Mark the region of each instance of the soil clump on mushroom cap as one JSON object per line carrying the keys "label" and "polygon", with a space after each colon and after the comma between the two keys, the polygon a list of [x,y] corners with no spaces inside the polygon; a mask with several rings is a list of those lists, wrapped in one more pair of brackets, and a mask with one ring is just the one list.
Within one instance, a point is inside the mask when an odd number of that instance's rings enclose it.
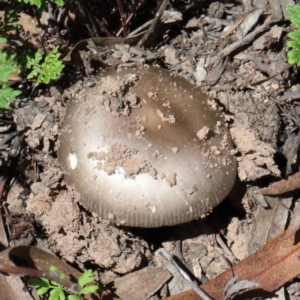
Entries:
{"label": "soil clump on mushroom cap", "polygon": [[[182,223],[203,216],[227,196],[234,183],[236,174],[236,162],[231,153],[232,146],[227,127],[223,124],[220,110],[211,108],[204,94],[182,77],[172,75],[167,71],[159,68],[146,67],[122,69],[118,71],[111,70],[101,73],[96,84],[79,92],[77,97],[70,100],[66,112],[63,128],[60,135],[60,146],[58,150],[58,158],[66,174],[66,181],[77,189],[81,195],[83,204],[89,209],[104,217],[126,226],[157,227]],[[198,133],[203,128],[207,128],[205,138],[200,139]],[[172,149],[178,147],[178,152],[174,154]]]}

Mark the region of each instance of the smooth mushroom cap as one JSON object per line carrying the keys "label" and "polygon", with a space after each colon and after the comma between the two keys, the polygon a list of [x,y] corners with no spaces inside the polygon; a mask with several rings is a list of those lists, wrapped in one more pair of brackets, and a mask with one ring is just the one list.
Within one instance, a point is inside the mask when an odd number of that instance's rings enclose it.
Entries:
{"label": "smooth mushroom cap", "polygon": [[83,89],[76,98],[69,101],[60,135],[60,145],[58,151],[58,159],[66,174],[66,182],[73,185],[80,194],[82,203],[90,210],[119,224],[128,226],[151,227],[169,226],[186,222],[205,215],[228,195],[235,181],[236,175],[236,162],[231,153],[232,145],[228,130],[222,119],[220,109],[212,108],[207,102],[207,97],[197,88],[180,76],[175,76],[166,70],[152,67],[122,69],[118,72],[110,70],[101,74],[96,85]]}

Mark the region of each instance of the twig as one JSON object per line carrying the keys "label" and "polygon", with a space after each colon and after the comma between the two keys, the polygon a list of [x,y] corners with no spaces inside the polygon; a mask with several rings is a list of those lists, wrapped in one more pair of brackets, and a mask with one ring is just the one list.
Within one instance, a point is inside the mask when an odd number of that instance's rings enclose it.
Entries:
{"label": "twig", "polygon": [[254,86],[259,85],[269,80],[270,80],[280,74],[284,72],[293,66],[294,65],[287,65],[287,66],[283,68],[283,69],[269,77],[255,82],[250,83],[251,86]]}
{"label": "twig", "polygon": [[180,274],[185,280],[187,280],[197,294],[205,300],[212,300],[212,298],[211,298],[202,290],[200,288],[197,284],[192,281],[188,274],[181,269],[177,264],[175,261],[165,249],[162,248],[158,250],[158,253],[170,263]]}
{"label": "twig", "polygon": [[217,234],[216,236],[216,240],[217,242],[224,251],[224,252],[228,253],[226,254],[234,258],[235,260],[235,257],[231,250],[228,247],[224,242],[220,235],[221,234]]}
{"label": "twig", "polygon": [[118,8],[121,18],[122,23],[122,27],[124,31],[124,35],[126,38],[128,31],[127,33],[127,28],[126,24],[127,24],[125,17],[125,16],[123,8],[122,3],[120,0],[115,1],[117,2]]}
{"label": "twig", "polygon": [[255,37],[260,33],[266,30],[267,30],[270,25],[274,24],[274,22],[268,22],[258,27],[253,31],[239,40],[231,44],[221,51],[219,55],[220,57],[227,56],[238,48],[251,42],[252,42]]}
{"label": "twig", "polygon": [[169,0],[163,0],[163,1],[157,13],[156,14],[154,19],[153,19],[151,24],[149,28],[145,34],[136,45],[137,47],[141,47],[146,41],[152,32],[153,32],[156,25],[158,21],[161,17],[165,9],[169,2]]}
{"label": "twig", "polygon": [[7,231],[7,233],[9,238],[9,240],[12,235],[12,230],[11,221],[7,221],[10,220],[11,220],[11,216],[6,206],[4,205],[2,205],[2,207],[4,211],[4,216],[6,221],[5,223]]}
{"label": "twig", "polygon": [[[128,23],[131,19],[141,6],[144,2],[146,0],[142,0],[134,7],[136,8],[131,8],[132,13],[129,16],[126,21],[126,24],[128,24]],[[123,25],[117,33],[116,36],[117,37],[121,34],[124,29],[124,27]],[[133,35],[132,33],[125,37],[133,36],[134,34]],[[129,6],[131,6],[130,3]]]}
{"label": "twig", "polygon": [[[125,32],[124,27],[123,25],[117,33],[116,36],[117,38],[123,31],[124,30]],[[126,20],[125,24],[129,24],[128,23],[131,19],[133,17],[133,13],[132,12]],[[127,35],[124,36],[129,37]]]}
{"label": "twig", "polygon": [[135,30],[131,32],[128,36],[129,37],[131,37],[135,35],[146,27],[151,24],[152,20],[149,21],[145,23],[141,26],[139,27]]}

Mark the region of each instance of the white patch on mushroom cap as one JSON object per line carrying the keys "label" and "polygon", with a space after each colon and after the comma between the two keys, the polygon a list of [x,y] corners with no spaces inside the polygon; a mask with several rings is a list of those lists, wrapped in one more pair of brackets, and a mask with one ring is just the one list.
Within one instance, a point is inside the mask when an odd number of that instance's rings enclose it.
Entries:
{"label": "white patch on mushroom cap", "polygon": [[156,206],[154,205],[149,205],[149,207],[152,213],[155,213],[156,211]]}
{"label": "white patch on mushroom cap", "polygon": [[69,153],[68,159],[69,163],[71,169],[74,170],[77,168],[78,162],[78,157],[76,153]]}

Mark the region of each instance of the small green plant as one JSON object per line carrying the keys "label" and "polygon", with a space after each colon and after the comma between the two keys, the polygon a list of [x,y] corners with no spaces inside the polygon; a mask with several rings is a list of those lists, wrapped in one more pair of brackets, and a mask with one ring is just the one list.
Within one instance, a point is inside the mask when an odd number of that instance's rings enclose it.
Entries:
{"label": "small green plant", "polygon": [[[38,7],[40,9],[41,7],[45,7],[48,4],[49,0],[18,0],[18,2],[24,2],[26,4],[34,5]],[[54,0],[53,2],[57,4],[58,6],[62,6],[64,2],[62,1],[64,0]]]}
{"label": "small green plant", "polygon": [[64,65],[60,59],[60,53],[58,53],[58,45],[44,58],[44,62],[41,63],[43,56],[38,52],[36,52],[34,58],[27,56],[27,70],[32,69],[32,71],[28,74],[27,78],[29,79],[37,77],[37,79],[35,83],[37,87],[41,82],[48,84],[51,79],[55,79],[61,72],[64,67]]}
{"label": "small green plant", "polygon": [[296,64],[299,68],[300,64],[300,3],[297,3],[296,5],[290,6],[285,7],[286,12],[287,12],[291,22],[297,31],[293,32],[289,32],[287,35],[291,40],[286,43],[289,48],[291,48],[292,49],[288,51],[287,55],[289,64]]}
{"label": "small green plant", "polygon": [[7,32],[21,28],[21,25],[15,23],[19,21],[20,17],[20,11],[18,7],[17,9],[7,10],[6,10],[2,19],[0,16],[0,43],[6,43],[6,36]]}
{"label": "small green plant", "polygon": [[[54,281],[50,281],[46,279],[42,278],[33,278],[28,280],[28,284],[33,287],[37,289],[37,296],[46,295],[48,292],[49,296],[48,300],[66,300],[64,299],[73,300],[81,300],[83,295],[88,295],[94,293],[99,289],[98,285],[93,285],[85,286],[89,283],[93,282],[95,279],[92,274],[92,270],[86,270],[78,279],[78,283],[81,289],[79,292],[71,291],[63,287],[58,283]],[[53,271],[59,274],[59,278],[64,279],[66,274],[59,273],[58,269],[54,266],[50,266],[50,271]],[[66,294],[70,294],[67,297]]]}
{"label": "small green plant", "polygon": [[14,102],[15,97],[16,97],[21,94],[21,91],[12,89],[8,85],[9,78],[11,74],[20,72],[19,71],[17,66],[14,62],[16,55],[7,55],[9,54],[1,50],[0,51],[0,84],[1,82],[0,89],[0,108],[8,109],[10,108],[10,104]]}
{"label": "small green plant", "polygon": [[[10,55],[7,47],[6,49],[0,50],[0,109],[10,109],[10,105],[14,102],[15,98],[21,94],[21,91],[12,88],[8,86],[8,81],[13,73],[27,75],[27,79],[36,79],[36,86],[42,83],[48,84],[51,80],[56,78],[61,72],[64,66],[60,58],[60,54],[58,52],[58,47],[56,47],[47,55],[43,56],[38,51],[32,56],[30,48],[25,46],[17,52],[17,54]],[[22,28],[21,24],[17,24],[20,18],[20,14],[22,10],[23,3],[37,6],[40,12],[41,11],[45,10],[50,0],[17,0],[21,3],[5,10],[3,17],[0,17],[0,43],[7,43],[10,32]],[[64,0],[53,0],[53,2],[60,6],[64,4]]]}

